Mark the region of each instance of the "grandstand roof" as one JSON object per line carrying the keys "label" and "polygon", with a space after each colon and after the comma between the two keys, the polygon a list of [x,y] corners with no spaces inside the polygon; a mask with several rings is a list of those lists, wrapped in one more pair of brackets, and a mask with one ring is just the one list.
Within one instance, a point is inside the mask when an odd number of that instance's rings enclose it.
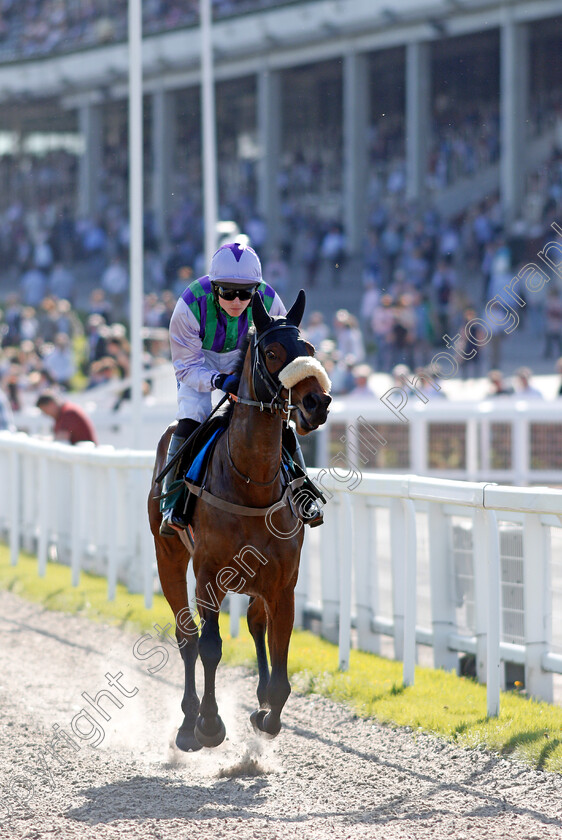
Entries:
{"label": "grandstand roof", "polygon": [[[354,51],[368,51],[407,43],[414,40],[433,40],[497,27],[508,17],[514,20],[528,21],[560,14],[560,0],[406,0],[310,0],[306,2],[270,4],[264,9],[218,20],[213,27],[217,78],[235,77],[255,72],[264,66],[283,67],[323,60]],[[0,102],[23,96],[28,98],[65,93],[74,99],[86,96],[101,98],[108,94],[122,96],[127,83],[128,51],[126,43],[113,43],[102,46],[83,48],[74,53],[14,61],[0,65]],[[143,49],[146,90],[155,85],[175,88],[196,83],[199,77],[200,41],[198,26],[187,26],[163,34],[147,36]]]}

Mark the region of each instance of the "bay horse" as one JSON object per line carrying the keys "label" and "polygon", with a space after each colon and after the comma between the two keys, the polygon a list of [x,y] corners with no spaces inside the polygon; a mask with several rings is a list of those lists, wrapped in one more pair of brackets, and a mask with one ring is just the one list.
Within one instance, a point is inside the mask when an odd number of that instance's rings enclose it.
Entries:
{"label": "bay horse", "polygon": [[[257,708],[250,717],[255,730],[273,738],[281,729],[281,713],[291,691],[287,673],[288,649],[294,621],[294,594],[303,539],[303,525],[290,498],[282,466],[282,428],[291,416],[300,435],[308,434],[326,421],[331,398],[329,377],[314,356],[314,347],[302,338],[298,329],[305,308],[305,294],[302,290],[286,316],[270,317],[257,293],[252,300],[253,327],[248,334],[237,395],[232,400],[227,430],[218,438],[192,518],[193,541],[184,532],[172,537],[160,537],[159,485],[155,481],[164,465],[173,423],[159,441],[148,508],[162,590],[174,614],[177,639],[185,670],[185,688],[181,706],[184,716],[175,744],[186,752],[219,745],[225,738],[225,727],[219,715],[215,694],[215,674],[223,652],[219,628],[219,609],[228,590],[251,596],[246,619],[255,644],[258,665]],[[200,631],[189,608],[186,575],[190,554],[193,560]],[[204,694],[199,703],[195,682],[195,664],[199,654],[204,669]],[[266,632],[271,666],[270,673],[266,648]]]}

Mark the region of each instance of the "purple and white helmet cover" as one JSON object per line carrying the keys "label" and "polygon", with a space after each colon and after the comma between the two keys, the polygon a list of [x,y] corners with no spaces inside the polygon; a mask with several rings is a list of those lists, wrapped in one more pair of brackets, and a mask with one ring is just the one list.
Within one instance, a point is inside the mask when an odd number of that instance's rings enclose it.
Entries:
{"label": "purple and white helmet cover", "polygon": [[246,286],[259,284],[262,280],[262,273],[260,260],[255,251],[249,246],[235,242],[223,245],[215,253],[211,261],[209,276],[211,282],[234,286]]}

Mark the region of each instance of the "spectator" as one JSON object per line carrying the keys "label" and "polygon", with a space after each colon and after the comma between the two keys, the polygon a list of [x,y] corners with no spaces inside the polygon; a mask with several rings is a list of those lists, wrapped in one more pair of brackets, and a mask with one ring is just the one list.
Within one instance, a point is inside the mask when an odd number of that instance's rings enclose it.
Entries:
{"label": "spectator", "polygon": [[390,336],[392,347],[392,366],[403,362],[411,367],[413,364],[413,349],[416,332],[416,319],[411,295],[403,294],[395,303],[393,311],[393,319],[392,328]]}
{"label": "spectator", "polygon": [[393,300],[392,296],[388,294],[384,294],[374,309],[371,323],[373,335],[376,343],[377,367],[379,371],[387,372],[392,367],[392,345],[394,317],[393,304]]}
{"label": "spectator", "polygon": [[546,324],[545,337],[545,344],[543,358],[548,359],[551,355],[551,351],[555,343],[558,349],[558,355],[562,354],[562,301],[559,290],[556,286],[552,286],[549,290],[546,302],[545,315]]}
{"label": "spectator", "polygon": [[365,356],[365,351],[362,334],[359,328],[357,319],[345,309],[338,310],[334,319],[334,329],[337,346],[338,351],[342,357],[352,357],[356,363],[364,362]]}
{"label": "spectator", "polygon": [[17,294],[11,294],[7,295],[4,316],[5,325],[2,335],[2,347],[17,346],[21,340],[21,321],[22,311]]}
{"label": "spectator", "polygon": [[437,329],[440,341],[445,334],[450,334],[450,320],[452,312],[452,296],[457,284],[456,273],[446,259],[440,259],[437,264],[437,268],[432,278],[431,283],[434,299],[435,310],[438,321]]}
{"label": "spectator", "polygon": [[70,389],[70,381],[76,372],[76,368],[74,360],[74,355],[69,336],[61,332],[56,335],[53,349],[44,358],[44,367],[55,383],[66,390]]}
{"label": "spectator", "polygon": [[517,388],[516,395],[525,399],[543,399],[543,394],[537,389],[531,385],[532,370],[527,367],[521,367],[516,372]]}
{"label": "spectator", "polygon": [[[475,377],[479,377],[482,371],[483,353],[483,348],[485,345],[485,333],[481,326],[477,323],[476,312],[473,308],[469,307],[463,313],[464,326],[460,333],[460,338],[455,345],[458,349],[461,355],[460,359],[462,378],[465,379],[469,378],[469,371]],[[466,331],[466,325],[471,323],[471,327],[469,332]],[[492,336],[492,346],[494,340]]]}
{"label": "spectator", "polygon": [[[23,371],[21,365],[15,362],[11,362],[8,367],[2,379],[1,385],[8,399],[11,410],[15,412],[20,411],[22,407],[20,391],[20,387]],[[1,424],[0,419],[0,428],[3,428]]]}
{"label": "spectator", "polygon": [[101,283],[103,289],[107,294],[110,302],[112,321],[119,321],[124,317],[125,313],[126,294],[129,286],[129,279],[128,272],[120,256],[116,255],[112,259],[110,264],[102,274]]}
{"label": "spectator", "polygon": [[34,266],[30,266],[22,275],[20,279],[20,287],[24,304],[34,307],[38,307],[46,294],[46,278],[44,273]]}
{"label": "spectator", "polygon": [[490,397],[509,396],[513,396],[515,392],[514,388],[504,383],[503,374],[500,369],[494,369],[489,372],[488,377],[490,384],[490,390],[487,396]]}
{"label": "spectator", "polygon": [[40,325],[34,308],[30,306],[26,306],[21,310],[20,329],[20,341],[33,341],[38,337],[44,338],[40,333]]}
{"label": "spectator", "polygon": [[347,396],[353,398],[369,398],[377,396],[369,384],[369,379],[373,372],[370,366],[366,364],[362,364],[354,367],[352,371],[354,383],[354,386]]}
{"label": "spectator", "polygon": [[66,299],[57,300],[56,307],[56,322],[57,332],[62,332],[72,338],[78,335],[82,336],[84,333],[82,324],[77,314],[72,308],[70,302]]}
{"label": "spectator", "polygon": [[36,405],[42,413],[54,419],[53,433],[55,440],[68,442],[72,445],[86,441],[90,441],[97,445],[97,438],[95,430],[91,421],[81,407],[71,402],[63,400],[55,391],[48,390],[39,396]]}
{"label": "spectator", "polygon": [[89,364],[99,360],[106,355],[106,340],[108,329],[103,316],[97,313],[93,313],[88,318],[86,324],[87,360]]}
{"label": "spectator", "polygon": [[560,357],[557,361],[556,366],[556,370],[559,375],[561,378],[557,394],[557,397],[562,397],[562,357]]}
{"label": "spectator", "polygon": [[331,278],[334,285],[339,284],[340,276],[340,270],[345,258],[345,250],[346,246],[344,233],[340,225],[334,223],[327,232],[322,240],[320,247],[320,254],[325,262],[327,268],[328,274]]}
{"label": "spectator", "polygon": [[0,431],[8,430],[9,431],[15,431],[15,426],[13,420],[12,409],[4,391],[0,388]]}
{"label": "spectator", "polygon": [[91,363],[88,383],[86,388],[91,389],[103,385],[121,378],[119,368],[116,361],[113,357],[105,357]]}
{"label": "spectator", "polygon": [[301,250],[302,252],[301,257],[305,272],[305,278],[307,286],[311,288],[315,285],[318,270],[320,253],[320,244],[318,236],[313,226],[309,224],[305,229],[302,235]]}
{"label": "spectator", "polygon": [[303,331],[306,338],[315,348],[319,348],[323,341],[327,339],[329,335],[329,326],[325,323],[323,314],[318,311],[314,311],[309,316],[307,325]]}
{"label": "spectator", "polygon": [[355,380],[353,374],[353,370],[356,365],[356,359],[352,356],[342,358],[336,349],[331,355],[331,360],[333,364],[330,368],[330,376],[332,383],[332,390],[334,394],[339,396],[349,394],[355,386]]}
{"label": "spectator", "polygon": [[274,288],[282,299],[286,294],[288,289],[289,279],[289,268],[285,260],[283,259],[279,250],[274,249],[270,259],[266,261],[263,272],[264,281]]}
{"label": "spectator", "polygon": [[111,319],[111,304],[106,298],[105,291],[100,288],[94,288],[90,294],[87,310],[89,314],[97,314],[103,317],[104,321],[109,322]]}
{"label": "spectator", "polygon": [[372,331],[372,320],[375,309],[380,299],[381,295],[380,291],[371,275],[365,274],[363,283],[364,289],[360,305],[359,318],[361,327],[366,338],[372,340],[373,336]]}
{"label": "spectator", "polygon": [[423,395],[429,400],[446,398],[446,395],[443,391],[440,385],[436,382],[434,374],[431,368],[426,368],[422,367],[415,370],[415,375],[413,379],[413,384],[417,393]]}
{"label": "spectator", "polygon": [[49,279],[49,290],[52,295],[59,299],[65,299],[72,303],[74,300],[75,278],[72,272],[62,263],[58,262],[54,266]]}

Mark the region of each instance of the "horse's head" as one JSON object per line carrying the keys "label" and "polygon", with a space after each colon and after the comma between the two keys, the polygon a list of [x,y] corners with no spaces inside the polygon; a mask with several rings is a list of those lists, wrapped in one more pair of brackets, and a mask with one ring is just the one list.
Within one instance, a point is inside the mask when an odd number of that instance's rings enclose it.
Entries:
{"label": "horse's head", "polygon": [[314,357],[314,347],[300,336],[299,326],[304,312],[306,297],[302,289],[286,316],[273,317],[268,314],[259,295],[255,295],[252,302],[252,311],[255,333],[252,342],[252,384],[256,399],[265,403],[281,400],[294,407],[292,415],[298,433],[303,436],[326,422],[331,398],[329,394],[331,383],[325,369]]}

